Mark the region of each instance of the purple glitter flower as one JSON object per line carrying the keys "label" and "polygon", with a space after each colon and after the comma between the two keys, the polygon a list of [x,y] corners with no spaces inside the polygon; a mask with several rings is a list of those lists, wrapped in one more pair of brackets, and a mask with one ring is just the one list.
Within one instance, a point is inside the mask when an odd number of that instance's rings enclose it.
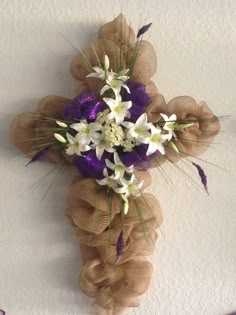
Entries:
{"label": "purple glitter flower", "polygon": [[105,103],[102,101],[97,99],[95,94],[91,92],[88,91],[84,92],[75,98],[70,105],[66,106],[65,110],[64,111],[64,119],[73,122],[75,122],[82,119],[86,119],[89,122],[95,121],[98,113],[104,110],[106,107]]}
{"label": "purple glitter flower", "polygon": [[132,101],[132,106],[129,110],[131,116],[128,121],[135,122],[145,111],[145,107],[150,104],[151,100],[151,99],[145,90],[145,85],[141,83],[133,81],[129,81],[127,84],[130,90],[129,94],[126,90],[124,93],[123,97],[124,101]]}

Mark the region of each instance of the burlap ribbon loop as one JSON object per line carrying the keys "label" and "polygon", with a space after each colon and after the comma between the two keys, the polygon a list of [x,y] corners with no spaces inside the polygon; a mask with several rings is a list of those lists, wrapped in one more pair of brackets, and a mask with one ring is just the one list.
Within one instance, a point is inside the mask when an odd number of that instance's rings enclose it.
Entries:
{"label": "burlap ribbon loop", "polygon": [[[65,211],[76,227],[76,235],[79,240],[86,248],[86,255],[83,256],[85,264],[80,275],[80,285],[83,291],[89,296],[95,298],[96,304],[108,311],[114,310],[111,314],[117,314],[115,310],[120,308],[138,305],[138,296],[145,292],[149,284],[152,270],[151,264],[144,258],[153,252],[155,242],[157,238],[156,230],[162,222],[162,213],[158,202],[153,195],[145,193],[135,201],[131,199],[129,211],[124,221],[124,240],[123,255],[117,263],[117,242],[121,229],[121,213],[122,209],[119,196],[114,194],[112,200],[112,211],[109,215],[109,210],[110,196],[106,189],[95,184],[93,179],[83,179],[77,178],[72,185],[68,197],[69,208]],[[138,172],[137,176],[145,181],[146,185],[150,183],[150,175],[145,172]],[[142,212],[142,219],[140,219],[136,203]],[[89,251],[92,258],[86,258]]]}

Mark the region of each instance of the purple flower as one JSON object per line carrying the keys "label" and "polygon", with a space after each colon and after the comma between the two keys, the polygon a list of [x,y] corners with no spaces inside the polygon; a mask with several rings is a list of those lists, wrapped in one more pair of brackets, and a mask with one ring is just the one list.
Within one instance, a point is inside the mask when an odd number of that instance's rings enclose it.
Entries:
{"label": "purple flower", "polygon": [[97,99],[95,94],[91,92],[87,91],[85,92],[73,99],[72,103],[65,108],[64,113],[64,119],[73,122],[75,122],[82,119],[86,119],[89,122],[95,121],[98,113],[104,110],[106,107],[105,103],[102,101]]}
{"label": "purple flower", "polygon": [[131,81],[130,80],[127,84],[130,90],[129,94],[126,90],[124,93],[123,97],[124,101],[132,101],[132,107],[128,110],[131,114],[130,120],[131,122],[135,122],[145,111],[145,107],[150,104],[151,100],[151,99],[145,90],[145,85],[139,82]]}

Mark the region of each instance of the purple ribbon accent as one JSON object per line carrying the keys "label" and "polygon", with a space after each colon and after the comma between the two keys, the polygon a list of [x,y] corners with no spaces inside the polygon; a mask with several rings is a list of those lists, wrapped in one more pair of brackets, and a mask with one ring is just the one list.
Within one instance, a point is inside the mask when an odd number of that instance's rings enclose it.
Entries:
{"label": "purple ribbon accent", "polygon": [[129,110],[131,116],[128,121],[135,122],[145,111],[145,107],[151,103],[151,99],[145,90],[145,85],[141,83],[133,81],[129,81],[127,84],[130,90],[129,94],[125,89],[123,97],[124,102],[125,101],[132,101],[132,106]]}
{"label": "purple ribbon accent", "polygon": [[[69,121],[74,122],[84,119],[90,122],[95,121],[98,113],[102,111],[107,107],[104,101],[100,100],[96,97],[95,93],[89,91],[85,91],[75,98],[73,99],[72,103],[65,108],[64,113],[64,119]],[[124,89],[123,98],[124,101],[132,101],[132,106],[129,111],[130,111],[131,116],[128,121],[135,122],[145,111],[145,106],[151,103],[151,99],[148,95],[145,90],[145,85],[139,82],[129,81],[127,84],[130,90],[130,94]]]}
{"label": "purple ribbon accent", "polygon": [[133,151],[124,153],[121,158],[122,161],[126,167],[128,167],[132,165],[135,165],[135,168],[138,169],[143,170],[147,170],[151,165],[151,160],[158,156],[160,153],[158,150],[149,156],[146,156],[146,153],[148,148],[148,144],[140,144],[139,146],[135,147]]}
{"label": "purple ribbon accent", "polygon": [[87,91],[85,92],[73,99],[72,103],[65,108],[64,113],[64,119],[69,121],[74,122],[78,121],[82,119],[85,119],[90,122],[95,121],[98,113],[102,111],[106,108],[106,104],[101,100],[97,99],[95,94],[91,92]]}
{"label": "purple ribbon accent", "polygon": [[92,151],[86,152],[86,156],[76,156],[74,159],[74,163],[82,176],[86,177],[90,177],[98,179],[100,179],[104,178],[103,173],[103,171],[106,165],[105,164],[105,159],[107,159],[111,160],[111,153],[105,152],[102,156],[101,160],[100,160],[96,157],[96,153],[95,150],[90,150]]}

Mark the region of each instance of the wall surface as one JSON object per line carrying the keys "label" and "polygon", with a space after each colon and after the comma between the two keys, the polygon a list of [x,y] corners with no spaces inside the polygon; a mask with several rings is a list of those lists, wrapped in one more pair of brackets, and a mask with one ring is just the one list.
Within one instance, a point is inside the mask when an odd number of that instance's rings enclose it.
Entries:
{"label": "wall surface", "polygon": [[[128,310],[126,314],[153,315],[224,315],[236,310],[236,183],[236,126],[235,122],[236,112],[236,0],[134,0],[130,1],[89,0],[0,0],[0,194],[0,307],[9,315],[88,315],[90,300],[80,292],[78,284],[78,273],[81,267],[79,248],[74,236],[74,231],[63,213],[67,189],[73,175],[72,170],[55,171],[46,176],[53,166],[42,162],[25,169],[26,159],[9,144],[8,129],[11,120],[16,113],[33,110],[41,97],[51,94],[73,97],[75,84],[69,72],[69,63],[76,53],[72,44],[85,48],[94,39],[100,23],[113,19],[122,10],[135,29],[148,22],[154,22],[147,36],[158,52],[158,70],[154,78],[160,91],[168,100],[177,95],[191,95],[200,101],[205,100],[217,115],[231,115],[230,120],[222,122],[222,131],[210,148],[201,158],[218,166],[201,161],[208,175],[210,196],[198,191],[189,178],[170,165],[165,165],[164,170],[168,177],[157,171],[152,173],[154,179],[151,189],[161,202],[164,214],[164,221],[154,255],[151,259],[155,270],[149,292],[142,298],[139,309]],[[179,166],[192,176],[188,167],[180,161]],[[67,43],[65,36],[72,45]]]}

